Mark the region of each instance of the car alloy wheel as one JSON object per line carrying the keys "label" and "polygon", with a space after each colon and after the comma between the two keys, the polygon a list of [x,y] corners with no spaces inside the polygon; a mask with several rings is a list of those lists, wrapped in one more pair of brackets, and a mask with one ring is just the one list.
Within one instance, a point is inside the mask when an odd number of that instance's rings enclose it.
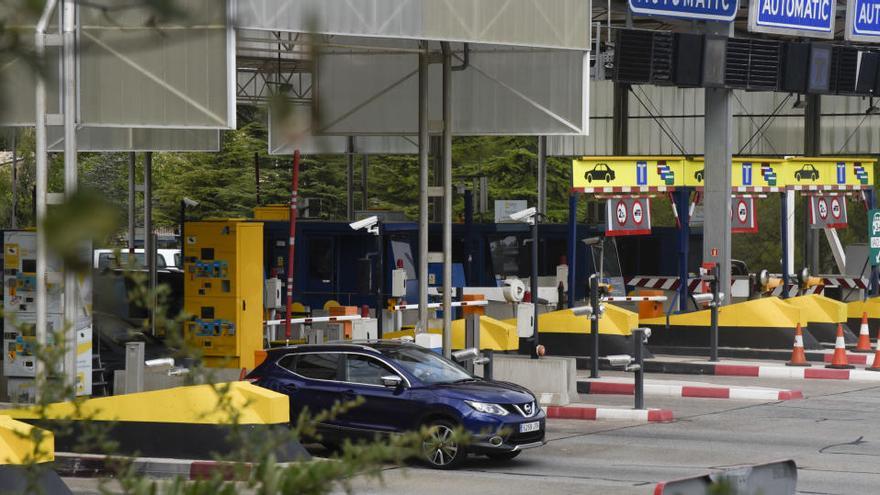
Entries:
{"label": "car alloy wheel", "polygon": [[429,437],[423,441],[423,453],[425,460],[429,463],[431,467],[439,469],[452,469],[461,464],[466,456],[464,449],[455,438],[455,434],[452,425],[444,421],[437,421],[430,426],[429,431]]}

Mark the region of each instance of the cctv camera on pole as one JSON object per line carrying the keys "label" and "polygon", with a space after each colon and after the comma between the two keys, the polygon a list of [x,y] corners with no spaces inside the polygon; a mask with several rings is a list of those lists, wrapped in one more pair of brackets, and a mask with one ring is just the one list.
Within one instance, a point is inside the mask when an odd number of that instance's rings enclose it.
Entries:
{"label": "cctv camera on pole", "polygon": [[531,251],[531,265],[530,289],[532,296],[532,302],[535,308],[534,317],[531,356],[533,360],[539,358],[539,330],[537,305],[538,301],[538,222],[537,210],[534,206],[526,209],[510,214],[510,218],[515,221],[531,225],[532,242]]}
{"label": "cctv camera on pole", "polygon": [[350,227],[354,230],[365,230],[369,233],[375,235],[377,239],[377,263],[379,275],[376,282],[377,292],[376,310],[377,326],[377,334],[378,338],[382,338],[383,309],[384,305],[383,299],[384,271],[384,244],[381,232],[381,223],[378,216],[372,216],[367,218],[350,223]]}

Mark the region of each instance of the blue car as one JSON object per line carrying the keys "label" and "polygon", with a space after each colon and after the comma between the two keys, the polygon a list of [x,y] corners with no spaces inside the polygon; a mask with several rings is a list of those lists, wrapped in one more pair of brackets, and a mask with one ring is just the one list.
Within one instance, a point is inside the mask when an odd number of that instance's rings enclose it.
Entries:
{"label": "blue car", "polygon": [[[531,392],[515,384],[481,379],[472,375],[455,363],[429,350],[413,344],[399,341],[376,341],[362,344],[348,343],[317,345],[298,345],[268,350],[266,359],[246,378],[258,385],[290,396],[291,417],[295,418],[306,408],[313,413],[329,409],[337,402],[348,402],[361,395],[365,402],[332,420],[318,425],[322,443],[329,448],[336,448],[344,439],[373,438],[378,434],[392,434],[418,430],[423,426],[429,427],[433,438],[423,443],[424,460],[432,467],[448,470],[459,466],[469,453],[485,455],[493,459],[509,460],[517,456],[522,450],[542,446],[545,442],[545,414]],[[467,445],[460,445],[451,433],[460,426],[472,436]]]}

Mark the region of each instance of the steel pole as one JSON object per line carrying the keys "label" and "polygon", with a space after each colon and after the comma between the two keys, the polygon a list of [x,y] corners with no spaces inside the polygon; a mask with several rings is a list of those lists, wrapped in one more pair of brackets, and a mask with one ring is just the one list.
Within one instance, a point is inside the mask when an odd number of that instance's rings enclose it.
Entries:
{"label": "steel pole", "polygon": [[347,207],[346,212],[347,220],[351,222],[354,220],[354,164],[355,159],[354,152],[355,148],[354,141],[354,137],[347,137],[347,152],[346,193],[347,191],[346,202]]}
{"label": "steel pole", "polygon": [[689,291],[689,274],[688,270],[689,254],[690,228],[689,224],[690,192],[690,188],[683,187],[678,190],[674,193],[679,220],[679,285],[679,310],[683,312],[687,311],[687,306]]}
{"label": "steel pole", "polygon": [[787,234],[788,232],[788,202],[786,197],[786,193],[781,193],[780,198],[781,224],[782,269],[783,288],[781,298],[786,299],[788,294],[789,274],[788,268],[790,261],[788,258],[789,246],[788,247],[789,239]]}
{"label": "steel pole", "polygon": [[641,328],[637,328],[632,331],[634,346],[634,363],[636,367],[634,374],[634,409],[640,410],[645,408],[644,403],[644,369],[643,348],[645,340],[645,329]]}
{"label": "steel pole", "polygon": [[[42,348],[48,343],[47,332],[47,283],[46,279],[47,263],[46,234],[44,224],[47,206],[48,170],[46,117],[47,111],[47,98],[44,74],[40,71],[36,71],[35,112],[35,206],[36,238],[36,318],[35,335],[38,346]],[[56,0],[48,0],[35,30],[35,49],[38,60],[43,60],[45,52],[45,35],[50,16],[56,5]],[[42,358],[35,361],[35,372],[36,382],[35,393],[38,401],[42,398],[43,384],[46,378],[45,363]]]}
{"label": "steel pole", "polygon": [[[135,185],[136,161],[136,152],[129,153],[128,174],[128,248],[130,255],[129,260],[134,260],[136,228],[136,189]],[[181,256],[184,254],[181,251]]]}
{"label": "steel pole", "polygon": [[547,207],[547,136],[538,136],[537,188],[537,213],[546,215]]}
{"label": "steel pole", "polygon": [[709,361],[714,362],[718,362],[718,348],[719,342],[718,313],[721,302],[719,295],[720,290],[719,267],[716,265],[713,269],[713,278],[711,285],[713,298],[711,303],[710,314],[710,356]]}
{"label": "steel pole", "polygon": [[539,285],[538,280],[539,276],[538,257],[538,238],[539,213],[535,213],[531,230],[532,237],[531,256],[532,271],[531,269],[530,287],[534,312],[534,317],[531,356],[532,359],[538,359],[539,331],[539,306],[538,297]]}
{"label": "steel pole", "polygon": [[254,155],[255,181],[256,205],[259,206],[262,204],[261,199],[261,187],[260,180],[261,182],[260,171],[260,161],[259,154],[255,152]]}
{"label": "steel pole", "polygon": [[18,229],[17,214],[18,192],[17,184],[18,180],[17,167],[17,130],[13,129],[12,132],[11,144],[12,152],[12,167],[11,171],[12,177],[11,189],[12,197],[11,220],[11,229]]}
{"label": "steel pole", "polygon": [[153,233],[152,206],[152,152],[146,152],[144,155],[144,165],[143,169],[144,177],[144,238],[145,246],[144,250],[146,263],[149,277],[149,307],[150,327],[152,335],[156,335],[155,319],[155,313],[157,304],[156,295],[157,284],[156,261],[156,248],[155,237]]}
{"label": "steel pole", "polygon": [[380,221],[377,226],[377,254],[378,276],[376,282],[377,289],[376,293],[377,297],[376,315],[377,319],[377,335],[381,340],[383,333],[384,307],[385,307],[384,298],[384,284],[386,275],[385,264],[385,246],[383,234],[383,225]]}
{"label": "steel pole", "polygon": [[575,192],[570,194],[569,201],[568,236],[568,252],[567,261],[569,269],[568,280],[568,308],[574,307],[576,298],[576,285],[577,245],[578,241],[577,236],[577,211],[579,199],[579,193]]}
{"label": "steel pole", "polygon": [[591,356],[591,378],[599,378],[599,318],[600,314],[599,279],[598,275],[595,274],[590,277],[590,303],[592,310],[590,317],[591,327],[591,339],[592,343]]}
{"label": "steel pole", "polygon": [[429,61],[428,42],[420,42],[418,79],[419,83],[419,100],[418,104],[419,118],[419,137],[418,141],[419,147],[419,238],[418,273],[419,293],[418,297],[419,311],[419,332],[428,332],[428,245],[429,241],[428,232],[429,228],[428,217],[429,212],[428,189],[429,167],[428,102],[429,78]]}
{"label": "steel pole", "polygon": [[[77,191],[77,172],[76,111],[77,86],[76,71],[76,0],[65,0],[63,4],[62,21],[63,56],[63,96],[64,152],[64,191],[66,200],[70,201]],[[63,365],[65,384],[73,390],[76,386],[76,329],[77,307],[76,275],[69,265],[64,265],[64,321],[63,326],[65,351]]]}
{"label": "steel pole", "polygon": [[452,54],[448,43],[444,42],[440,44],[443,49],[442,85],[443,127],[442,147],[443,167],[443,278],[442,283],[443,295],[443,348],[444,356],[448,358],[451,356],[451,336],[452,296],[451,292],[452,264],[452,125],[452,79],[451,75],[452,59]]}
{"label": "steel pole", "polygon": [[295,258],[295,241],[297,214],[298,192],[298,185],[300,161],[300,151],[295,149],[292,165],[292,183],[289,210],[289,230],[288,253],[286,298],[285,329],[285,339],[291,340],[291,320],[292,316],[291,312],[293,295]]}

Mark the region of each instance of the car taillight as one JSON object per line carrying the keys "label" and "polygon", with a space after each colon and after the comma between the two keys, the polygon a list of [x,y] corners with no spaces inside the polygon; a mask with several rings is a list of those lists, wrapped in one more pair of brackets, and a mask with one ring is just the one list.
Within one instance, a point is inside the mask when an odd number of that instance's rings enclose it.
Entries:
{"label": "car taillight", "polygon": [[251,383],[255,383],[258,382],[260,378],[258,377],[246,377],[241,380]]}

